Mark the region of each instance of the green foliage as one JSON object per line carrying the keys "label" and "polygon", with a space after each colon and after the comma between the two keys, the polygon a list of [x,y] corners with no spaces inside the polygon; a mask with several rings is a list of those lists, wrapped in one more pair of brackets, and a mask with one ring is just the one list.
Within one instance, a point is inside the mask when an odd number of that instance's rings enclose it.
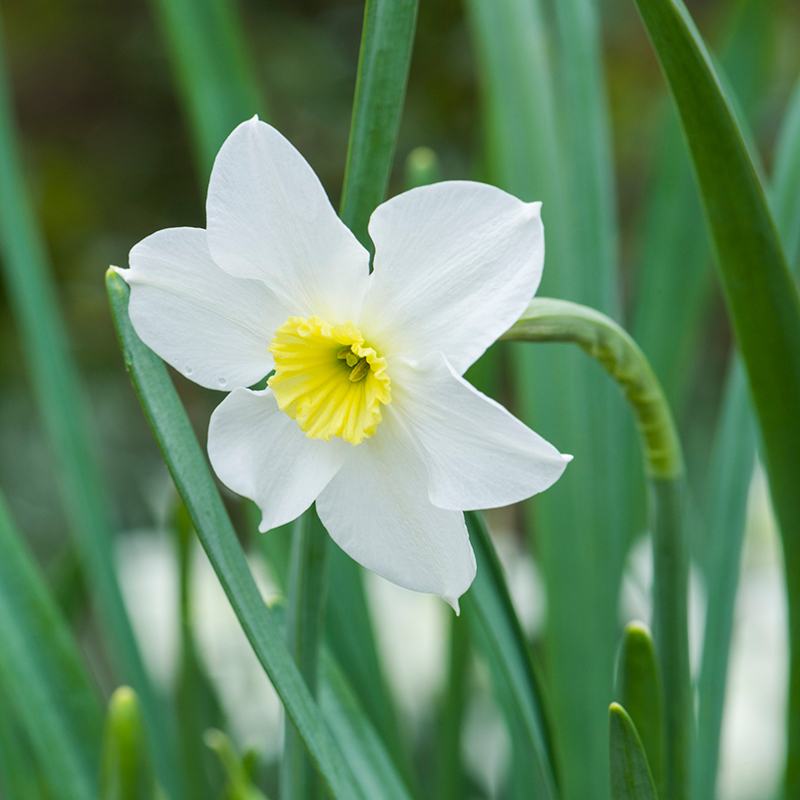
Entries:
{"label": "green foliage", "polygon": [[154,780],[147,753],[147,743],[138,700],[134,692],[128,687],[120,687],[112,695],[109,703],[106,721],[100,796],[103,800],[152,800],[157,794]]}
{"label": "green foliage", "polygon": [[477,513],[467,513],[467,524],[478,567],[475,581],[462,601],[464,616],[479,645],[492,673],[494,689],[515,734],[523,738],[525,750],[531,762],[530,767],[542,798],[558,798],[551,735],[539,680],[532,661],[529,647],[513,608],[500,565],[484,523]]}
{"label": "green foliage", "polygon": [[229,737],[222,731],[215,729],[209,729],[205,735],[205,743],[216,755],[225,773],[227,782],[223,796],[225,800],[267,800],[264,794],[258,789],[248,768],[247,758],[241,758],[236,751],[234,746]]}
{"label": "green foliage", "polygon": [[[800,497],[795,489],[800,468],[800,428],[796,423],[796,410],[800,402],[800,296],[789,271],[764,191],[731,107],[704,46],[685,7],[677,0],[636,0],[676,102],[687,137],[717,255],[727,306],[744,364],[760,432],[772,499],[783,538],[791,636],[789,720],[800,720],[800,585],[796,580],[800,572]],[[789,724],[786,792],[791,798],[800,790],[800,724]]]}
{"label": "green foliage", "polygon": [[337,797],[369,796],[347,758],[321,718],[319,710],[290,655],[279,626],[262,600],[188,419],[163,364],[136,336],[127,315],[128,287],[113,270],[109,270],[107,281],[110,302],[126,365],[145,412],[177,488],[190,515],[202,545],[257,657],[276,689],[286,710],[329,790]]}
{"label": "green foliage", "polygon": [[664,780],[664,734],[663,689],[653,641],[649,631],[643,624],[634,622],[627,625],[624,631],[618,656],[617,671],[617,693],[622,707],[626,710],[640,737],[643,750],[651,769],[654,784],[663,792]]}
{"label": "green foliage", "polygon": [[[710,467],[711,476],[708,494],[708,535],[704,562],[708,599],[702,661],[699,682],[698,732],[695,784],[695,794],[701,797],[712,794],[719,761],[719,744],[726,688],[726,680],[742,544],[745,531],[747,498],[756,452],[756,431],[746,379],[740,358],[734,352],[728,371],[720,419],[715,436]],[[790,264],[794,264],[795,276],[800,270],[800,215],[794,213],[800,193],[789,188],[790,181],[800,170],[800,82],[793,94],[781,128],[772,192],[773,208]]]}
{"label": "green foliage", "polygon": [[166,40],[194,141],[201,184],[204,186],[219,147],[235,125],[263,111],[264,102],[254,79],[232,0],[152,0]]}
{"label": "green foliage", "polygon": [[[564,798],[576,800],[591,796],[602,800],[607,782],[607,724],[604,711],[612,681],[615,597],[634,520],[623,514],[627,477],[617,453],[625,419],[621,403],[599,371],[578,354],[560,349],[515,348],[511,353],[517,414],[565,451],[582,453],[556,485],[529,505],[528,528],[536,533],[532,544],[541,562],[548,593],[548,624],[545,636],[546,673],[554,714],[559,720],[554,732],[564,784]],[[599,57],[598,26],[594,3],[535,0],[469,0],[466,5],[475,47],[483,105],[488,180],[526,200],[543,200],[543,218],[547,233],[547,262],[541,291],[557,297],[590,304],[613,314],[617,312],[618,280],[613,225],[615,201],[609,171],[608,135]],[[555,48],[547,13],[555,14],[561,36],[560,48]],[[587,658],[595,667],[586,672]]]}
{"label": "green foliage", "polygon": [[44,781],[54,796],[90,800],[96,796],[98,764],[96,749],[102,725],[96,689],[88,675],[70,631],[55,605],[35,564],[23,545],[5,506],[5,501],[0,497],[0,665],[0,693],[14,713],[14,717],[25,731]]}
{"label": "green foliage", "polygon": [[368,246],[367,224],[369,216],[385,197],[402,112],[415,29],[418,0],[366,0],[365,10],[345,175],[341,203],[341,218],[363,243]]}
{"label": "green foliage", "polygon": [[171,731],[141,658],[114,571],[112,545],[114,532],[108,491],[96,459],[77,370],[72,359],[44,244],[31,207],[21,168],[4,71],[4,46],[0,37],[0,264],[20,334],[36,398],[49,438],[54,458],[54,472],[63,496],[65,508],[108,645],[109,655],[120,675],[135,688],[141,698],[150,730],[150,741],[162,781],[177,797],[178,777],[168,767],[173,749]]}
{"label": "green foliage", "polygon": [[[720,46],[713,61],[680,0],[636,0],[677,103],[661,115],[650,71],[629,69],[642,47],[628,36],[634,9],[593,0],[472,0],[456,5],[366,0],[357,72],[358,8],[351,3],[238,4],[233,0],[152,0],[178,91],[167,89],[151,19],[120,16],[119,30],[102,27],[109,14],[67,29],[61,16],[48,17],[45,58],[24,4],[5,13],[17,38],[0,56],[21,70],[18,107],[29,142],[20,154],[5,73],[0,74],[0,254],[5,295],[19,338],[2,336],[3,375],[13,399],[17,373],[27,369],[53,457],[36,453],[36,436],[9,436],[0,466],[16,485],[16,443],[24,440],[32,493],[9,499],[35,550],[49,563],[44,577],[1,502],[0,511],[0,746],[0,794],[13,798],[162,797],[233,800],[263,800],[281,780],[281,797],[482,797],[464,735],[481,707],[483,664],[511,742],[509,764],[490,793],[558,800],[681,798],[714,796],[747,500],[760,443],[784,542],[792,656],[786,797],[800,793],[800,512],[796,489],[800,466],[800,302],[790,270],[800,265],[800,82],[774,137],[775,104],[797,64],[787,50],[797,10],[756,0],[728,0],[698,12]],[[450,616],[445,683],[433,707],[411,726],[395,706],[360,567],[329,543],[314,513],[256,541],[288,603],[266,607],[243,555],[255,529],[246,506],[241,546],[164,366],[136,339],[127,317],[127,287],[109,275],[108,290],[127,365],[183,501],[172,521],[179,578],[177,668],[169,700],[154,689],[142,661],[114,571],[115,519],[138,523],[152,511],[134,488],[143,470],[127,463],[136,433],[107,387],[103,360],[112,357],[75,264],[101,261],[143,232],[136,213],[120,227],[114,215],[135,208],[166,221],[189,194],[181,179],[185,135],[170,114],[175,99],[183,106],[202,185],[221,141],[236,124],[264,109],[263,76],[276,126],[300,138],[333,194],[343,182],[341,215],[366,245],[368,216],[390,189],[472,174],[543,205],[548,248],[544,290],[560,300],[537,300],[507,338],[562,343],[549,348],[499,342],[471,370],[467,378],[576,458],[562,480],[519,515],[504,510],[488,517],[525,534],[545,580],[547,620],[531,642],[522,629],[485,523],[476,512],[467,519],[479,570],[458,618]],[[198,645],[191,568],[195,528],[251,645],[286,709],[286,751],[257,771],[254,753],[240,754]],[[637,623],[626,627],[613,671],[621,579],[628,546],[647,524],[654,543],[653,634]],[[696,515],[694,550],[708,594],[694,733],[686,631],[687,570],[686,504]],[[650,516],[622,399],[600,369],[564,343],[577,343],[618,381],[638,423],[650,493]],[[115,439],[100,470],[82,386],[101,389],[92,407],[114,420]],[[720,381],[727,338],[713,308],[712,243],[738,347]],[[102,103],[70,58],[95,39],[103,43]],[[29,499],[52,480],[60,490],[75,545],[57,549],[60,517]],[[766,201],[757,145],[775,139],[771,190]],[[191,416],[203,427],[207,398],[179,386]],[[135,165],[149,191],[118,178],[114,165],[126,159]],[[100,686],[130,683],[112,696],[104,738]],[[356,81],[344,180],[340,168],[352,82]],[[680,420],[690,479],[684,487],[681,448],[667,400]],[[96,109],[116,103],[137,120],[107,118]],[[610,144],[606,80],[614,103],[614,154]],[[90,194],[101,201],[73,229]],[[403,175],[393,168],[395,151],[408,154]],[[416,58],[402,129],[412,48]],[[65,168],[79,151],[90,165]],[[480,90],[482,116],[473,102],[472,79]],[[87,378],[79,379],[74,350],[80,353]],[[632,337],[613,321],[625,315]],[[61,72],[76,90],[65,96]]]}
{"label": "green foliage", "polygon": [[654,577],[653,600],[658,655],[661,662],[665,697],[665,784],[667,796],[678,800],[688,796],[693,722],[688,646],[688,546],[683,504],[683,456],[674,423],[662,390],[641,350],[625,331],[599,311],[565,301],[536,297],[517,323],[503,337],[515,341],[574,342],[598,361],[624,392],[638,426],[646,470],[650,479]]}
{"label": "green foliage", "polygon": [[395,763],[397,756],[389,751],[359,703],[352,682],[347,680],[343,670],[330,655],[323,651],[321,662],[320,704],[327,723],[337,740],[346,750],[348,760],[360,786],[364,787],[364,795],[369,798],[380,797],[389,800],[409,800],[412,796]]}
{"label": "green foliage", "polygon": [[613,702],[609,707],[611,795],[613,800],[657,800],[657,794],[645,752],[633,721],[622,706]]}
{"label": "green foliage", "polygon": [[[296,522],[292,543],[287,616],[288,648],[312,695],[316,695],[319,651],[323,628],[326,593],[326,576],[329,545],[327,534],[314,509],[310,509]],[[294,798],[312,798],[317,797],[316,776],[311,765],[306,759],[302,742],[291,723],[287,720],[285,727],[284,752],[281,767],[281,797],[287,800]]]}

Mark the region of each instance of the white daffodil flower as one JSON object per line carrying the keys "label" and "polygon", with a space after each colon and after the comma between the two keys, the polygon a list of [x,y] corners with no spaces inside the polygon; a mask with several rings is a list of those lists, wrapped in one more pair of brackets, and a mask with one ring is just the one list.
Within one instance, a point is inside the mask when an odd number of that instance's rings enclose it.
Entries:
{"label": "white daffodil flower", "polygon": [[[474,578],[476,567],[462,511],[510,505],[547,488],[560,477],[569,459],[460,376],[521,315],[539,284],[545,250],[539,203],[525,203],[495,187],[468,181],[445,182],[410,190],[378,206],[368,222],[375,248],[374,271],[370,274],[369,255],[335,213],[318,178],[299,152],[275,129],[255,118],[238,126],[222,146],[214,164],[207,197],[207,229],[175,228],[154,233],[131,249],[129,270],[120,271],[131,287],[129,315],[141,340],[181,373],[204,387],[230,392],[211,416],[207,447],[213,468],[225,486],[259,504],[263,532],[295,519],[313,503],[333,540],[357,562],[401,586],[441,596],[455,608]],[[248,389],[271,372],[266,390]]]}

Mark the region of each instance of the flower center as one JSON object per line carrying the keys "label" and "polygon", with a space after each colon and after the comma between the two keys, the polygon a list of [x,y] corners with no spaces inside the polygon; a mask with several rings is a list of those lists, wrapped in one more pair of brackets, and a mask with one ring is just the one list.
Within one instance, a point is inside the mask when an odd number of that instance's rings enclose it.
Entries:
{"label": "flower center", "polygon": [[374,434],[382,416],[381,406],[391,402],[391,382],[386,370],[386,361],[373,348],[366,344],[360,330],[351,323],[332,325],[316,316],[307,318],[291,317],[276,332],[269,348],[274,357],[275,372],[268,382],[280,409],[296,420],[301,429],[310,437],[328,440],[334,435],[355,445]]}

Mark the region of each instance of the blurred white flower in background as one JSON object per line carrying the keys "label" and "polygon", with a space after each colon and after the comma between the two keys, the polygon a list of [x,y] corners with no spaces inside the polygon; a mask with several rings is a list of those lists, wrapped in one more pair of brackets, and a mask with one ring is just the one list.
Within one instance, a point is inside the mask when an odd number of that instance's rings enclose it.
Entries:
{"label": "blurred white flower in background", "polygon": [[763,470],[757,469],[751,488],[748,506],[748,521],[739,591],[736,604],[731,657],[722,730],[719,793],[721,800],[759,800],[773,796],[779,784],[785,755],[785,715],[788,672],[787,612],[782,572],[783,568],[779,537],[772,512]]}
{"label": "blurred white flower in background", "polygon": [[[251,747],[267,758],[278,756],[282,747],[282,712],[279,700],[250,646],[209,562],[199,546],[193,546],[191,603],[193,611],[193,628],[200,658],[217,693],[232,735],[243,748]],[[177,673],[179,636],[177,611],[178,575],[175,548],[167,531],[128,531],[118,539],[117,562],[124,597],[146,664],[156,679],[165,689],[171,686]],[[248,563],[265,601],[272,602],[280,595],[259,560],[250,558]]]}
{"label": "blurred white flower in background", "polygon": [[[764,800],[779,783],[785,751],[784,717],[788,656],[786,626],[786,606],[783,584],[781,551],[763,471],[755,471],[748,502],[748,519],[734,622],[720,751],[718,800]],[[621,592],[621,622],[641,618],[651,624],[652,549],[649,537],[642,537],[631,550]],[[694,564],[690,570],[689,605],[690,661],[696,679],[700,665],[705,608],[704,584]]]}

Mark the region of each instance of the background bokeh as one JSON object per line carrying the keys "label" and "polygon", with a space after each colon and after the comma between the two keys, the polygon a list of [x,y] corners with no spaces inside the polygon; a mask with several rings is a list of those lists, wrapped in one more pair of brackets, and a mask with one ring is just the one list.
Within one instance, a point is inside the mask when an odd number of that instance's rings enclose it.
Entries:
{"label": "background bokeh", "polygon": [[[6,53],[28,182],[55,271],[58,294],[91,404],[93,432],[113,497],[119,539],[118,560],[127,599],[148,660],[161,681],[169,684],[174,666],[176,629],[174,552],[163,529],[172,501],[169,479],[124,373],[108,310],[102,274],[108,264],[125,265],[130,246],[156,228],[203,224],[204,181],[195,167],[194,147],[154,5],[138,0],[4,0],[2,7]],[[239,3],[248,50],[272,122],[306,155],[335,201],[342,184],[363,6],[351,0],[249,0]],[[757,474],[753,487],[724,740],[722,792],[726,798],[761,798],[777,778],[781,760],[785,639],[779,555],[763,482]],[[0,481],[20,528],[26,532],[62,604],[74,622],[100,682],[110,683],[67,530],[50,451],[31,394],[26,366],[5,293],[0,286]],[[405,157],[418,146],[434,149],[442,178],[485,177],[479,70],[462,2],[422,0],[409,85],[390,193],[403,190]],[[634,315],[644,205],[664,123],[665,87],[631,2],[605,2],[602,17],[620,225],[625,323]],[[378,631],[406,719],[421,752],[430,733],[430,709],[443,677],[445,611],[437,602],[370,580]],[[280,747],[279,711],[202,556],[197,554],[198,633],[207,665],[240,739],[274,758]],[[743,77],[740,96],[768,171],[777,128],[800,68],[800,4],[769,1],[768,34],[757,36],[759,74]],[[704,303],[703,337],[687,368],[688,389],[678,415],[690,456],[702,465],[715,415],[731,340],[717,288],[710,284]],[[464,743],[479,794],[494,795],[509,744],[479,668]],[[545,601],[535,562],[526,554],[513,510],[491,516],[521,617],[534,636],[545,622]],[[688,4],[714,51],[722,53],[732,37],[749,35],[736,22],[744,2],[707,0]],[[647,616],[648,559],[641,547],[632,550],[619,617]],[[175,377],[202,438],[209,412],[220,398]],[[695,641],[703,617],[703,583],[697,579],[693,599]],[[510,403],[503,374],[486,389]],[[264,591],[271,592],[268,572],[263,573]]]}

